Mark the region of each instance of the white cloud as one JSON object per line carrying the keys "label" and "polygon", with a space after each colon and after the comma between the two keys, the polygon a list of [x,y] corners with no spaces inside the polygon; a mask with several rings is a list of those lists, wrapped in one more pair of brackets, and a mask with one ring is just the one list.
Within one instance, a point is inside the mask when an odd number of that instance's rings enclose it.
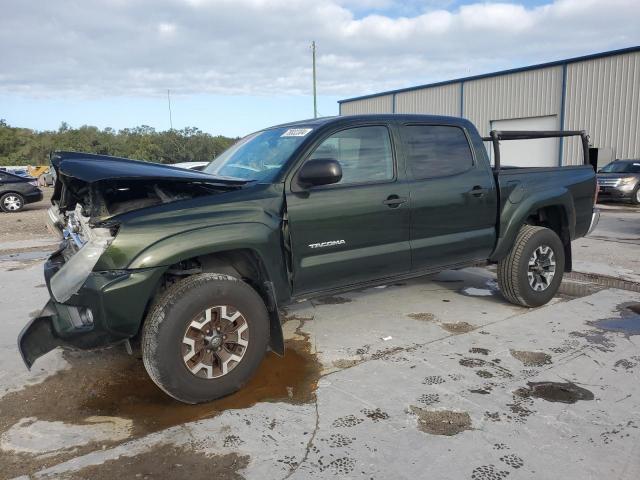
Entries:
{"label": "white cloud", "polygon": [[457,7],[449,0],[416,1],[409,4],[393,0],[333,0],[312,2],[305,0],[141,0],[134,2],[103,0],[40,2],[32,0],[4,0],[0,22],[0,93],[33,96],[57,96],[162,95],[169,87],[174,93],[269,94],[306,94],[309,90],[311,72],[309,42],[317,40],[319,93],[346,96],[456,77],[639,44],[640,1],[634,0],[554,0],[546,5],[530,8],[518,3],[483,2]]}

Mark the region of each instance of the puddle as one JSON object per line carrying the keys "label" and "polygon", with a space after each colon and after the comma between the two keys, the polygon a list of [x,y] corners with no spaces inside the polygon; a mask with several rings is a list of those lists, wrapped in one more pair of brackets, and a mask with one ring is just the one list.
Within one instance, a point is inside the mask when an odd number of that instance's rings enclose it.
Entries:
{"label": "puddle", "polygon": [[423,409],[412,405],[409,410],[418,417],[418,428],[423,432],[435,435],[453,436],[466,430],[471,430],[471,418],[467,412],[459,412],[444,410],[438,410],[436,411]]}
{"label": "puddle", "polygon": [[[315,356],[311,354],[308,342],[300,340],[288,340],[286,357],[279,357],[272,353],[268,353],[257,372],[247,385],[235,394],[207,404],[188,405],[175,401],[162,392],[148,377],[141,360],[126,354],[118,348],[94,352],[65,352],[65,357],[72,367],[48,378],[43,382],[6,395],[0,399],[0,433],[4,433],[23,418],[34,417],[38,420],[71,424],[87,424],[89,417],[116,417],[132,420],[131,435],[137,437],[183,423],[214,416],[228,409],[247,408],[259,402],[281,401],[300,404],[313,401],[321,367]],[[13,466],[16,476],[31,472],[44,462],[25,462],[11,457],[5,452],[0,452],[0,464]]]}
{"label": "puddle", "polygon": [[470,332],[477,328],[476,326],[463,321],[464,322],[448,323],[444,323],[440,324],[441,328],[453,334],[461,334]]}
{"label": "puddle", "polygon": [[526,366],[541,366],[552,363],[551,356],[545,353],[541,352],[524,351],[510,350],[511,355],[515,358],[520,361]]}
{"label": "puddle", "polygon": [[461,290],[460,289],[460,293],[467,296],[490,296],[495,295],[493,291],[489,289],[483,289],[472,287],[468,287]]}
{"label": "puddle", "polygon": [[640,303],[632,303],[630,304],[624,304],[619,307],[620,317],[604,319],[588,323],[596,328],[607,331],[623,333],[627,337],[636,335],[640,335]]}
{"label": "puddle", "polygon": [[107,461],[102,464],[86,467],[73,473],[67,477],[71,480],[110,480],[115,478],[122,479],[141,479],[158,478],[170,480],[181,480],[187,478],[191,480],[208,480],[212,478],[223,480],[240,480],[245,478],[237,472],[247,467],[250,458],[233,453],[225,455],[215,455],[211,456],[195,451],[191,448],[183,448],[172,445],[161,445],[149,451],[133,456],[121,456],[116,459]]}
{"label": "puddle", "polygon": [[414,319],[414,320],[427,321],[431,321],[435,319],[435,316],[431,313],[424,313],[421,312],[417,313],[411,313],[407,314],[408,317]]}
{"label": "puddle", "polygon": [[533,397],[543,399],[550,402],[557,402],[573,404],[580,400],[593,400],[594,396],[592,392],[576,385],[570,382],[563,383],[555,382],[527,382],[528,387],[518,389],[513,394],[523,398]]}

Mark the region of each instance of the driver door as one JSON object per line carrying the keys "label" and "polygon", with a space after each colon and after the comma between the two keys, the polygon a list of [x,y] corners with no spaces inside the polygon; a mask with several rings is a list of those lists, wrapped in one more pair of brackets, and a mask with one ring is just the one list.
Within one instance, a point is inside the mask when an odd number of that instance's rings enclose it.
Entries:
{"label": "driver door", "polygon": [[356,284],[410,272],[409,215],[408,188],[403,175],[399,175],[389,128],[383,125],[366,125],[341,130],[328,135],[305,159],[333,158],[340,163],[343,174],[341,181],[336,184],[312,187],[301,193],[287,191],[287,209],[292,246],[294,295]]}

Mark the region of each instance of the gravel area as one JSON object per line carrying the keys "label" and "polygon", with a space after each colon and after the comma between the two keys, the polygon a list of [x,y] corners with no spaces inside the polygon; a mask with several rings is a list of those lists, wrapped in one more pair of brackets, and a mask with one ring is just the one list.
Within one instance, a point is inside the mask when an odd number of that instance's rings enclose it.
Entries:
{"label": "gravel area", "polygon": [[44,199],[39,202],[26,205],[22,211],[15,213],[6,213],[0,212],[0,236],[2,243],[38,239],[51,239],[55,241],[46,229],[45,222],[47,209],[50,205],[50,199],[54,189],[50,187],[43,188],[44,195]]}

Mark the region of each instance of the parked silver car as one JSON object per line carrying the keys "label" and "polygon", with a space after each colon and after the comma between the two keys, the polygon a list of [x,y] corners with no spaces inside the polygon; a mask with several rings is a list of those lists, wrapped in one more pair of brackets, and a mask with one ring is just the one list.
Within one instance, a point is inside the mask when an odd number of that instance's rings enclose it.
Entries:
{"label": "parked silver car", "polygon": [[608,164],[597,172],[597,177],[599,188],[599,198],[603,200],[629,200],[636,205],[640,204],[640,159],[634,160],[616,160]]}

